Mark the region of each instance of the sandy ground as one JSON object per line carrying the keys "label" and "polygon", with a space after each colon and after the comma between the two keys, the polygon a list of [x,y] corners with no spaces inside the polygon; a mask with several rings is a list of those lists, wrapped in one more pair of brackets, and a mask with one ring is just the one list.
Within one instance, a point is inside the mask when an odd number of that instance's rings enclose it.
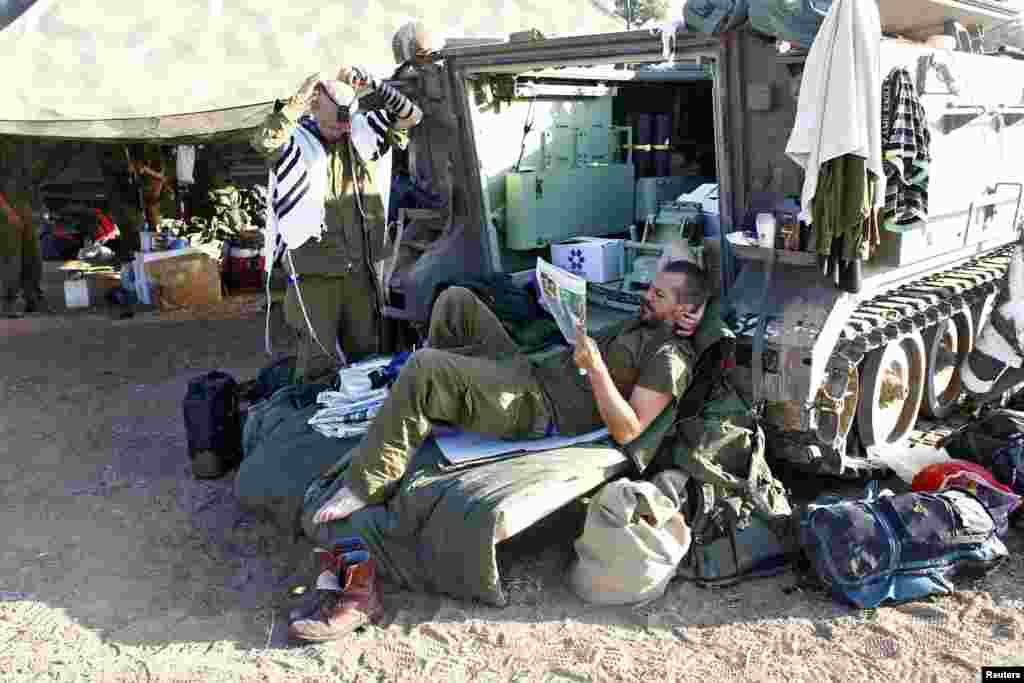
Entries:
{"label": "sandy ground", "polygon": [[956,595],[871,611],[851,610],[800,584],[793,574],[713,591],[675,582],[664,598],[646,606],[609,609],[587,605],[570,594],[565,581],[575,517],[528,535],[502,551],[502,564],[513,604],[503,609],[408,592],[385,583],[386,620],[336,644],[296,648],[285,643],[286,613],[297,604],[289,589],[311,579],[310,545],[281,537],[272,527],[239,511],[228,480],[198,483],[189,478],[180,405],[188,378],[217,367],[250,378],[264,362],[259,301],[242,297],[200,314],[144,315],[114,322],[99,311],[0,322],[0,496],[4,537],[0,542],[0,680],[167,681],[662,681],[978,681],[981,665],[1024,664],[1024,533],[1010,532],[1011,559],[985,580],[963,586]]}

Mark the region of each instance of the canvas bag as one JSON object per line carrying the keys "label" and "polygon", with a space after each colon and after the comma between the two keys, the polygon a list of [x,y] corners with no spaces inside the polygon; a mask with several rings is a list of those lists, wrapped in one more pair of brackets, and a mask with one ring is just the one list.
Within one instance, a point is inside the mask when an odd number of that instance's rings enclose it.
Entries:
{"label": "canvas bag", "polygon": [[780,39],[788,41],[804,48],[810,48],[820,28],[832,5],[832,0],[751,0],[749,14],[751,26],[755,31]]}
{"label": "canvas bag", "polygon": [[685,5],[684,12],[685,23],[689,29],[702,33],[712,35],[719,35],[737,28],[748,19],[748,0],[688,0]]}
{"label": "canvas bag", "polygon": [[[570,587],[582,599],[591,603],[606,605],[619,605],[651,601],[662,596],[674,575],[678,564],[688,551],[690,534],[676,504],[654,483],[621,479],[605,485],[589,502],[583,534],[574,542],[578,557],[570,572]],[[671,477],[671,472],[658,475],[661,480]]]}

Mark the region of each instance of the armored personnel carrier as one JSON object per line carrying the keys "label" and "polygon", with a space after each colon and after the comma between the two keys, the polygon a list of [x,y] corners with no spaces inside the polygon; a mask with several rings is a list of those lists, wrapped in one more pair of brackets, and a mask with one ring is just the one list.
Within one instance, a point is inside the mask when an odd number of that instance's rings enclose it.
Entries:
{"label": "armored personnel carrier", "polygon": [[1014,19],[1017,12],[1001,3],[916,0],[882,1],[882,75],[902,66],[911,74],[931,132],[930,203],[927,221],[901,233],[883,230],[856,291],[845,291],[820,272],[817,255],[793,243],[788,249],[760,247],[739,236],[752,230],[755,213],[794,211],[803,173],[784,153],[795,119],[804,51],[743,27],[717,37],[669,29],[547,39],[531,31],[505,39],[445,46],[432,62],[402,71],[396,82],[423,105],[427,118],[413,133],[408,162],[410,173],[434,198],[433,206],[401,211],[389,281],[387,316],[415,323],[425,322],[436,284],[463,276],[530,271],[537,257],[551,259],[550,245],[576,237],[621,237],[624,252],[614,280],[591,285],[591,323],[598,325],[637,304],[646,249],[658,255],[677,248],[681,227],[698,214],[704,226],[703,260],[713,274],[741,342],[734,381],[762,411],[772,454],[815,472],[848,476],[876,467],[878,453],[904,443],[920,416],[948,417],[963,397],[958,368],[982,326],[1019,235],[1024,159],[1013,150],[1024,148],[1024,62],[1004,55],[982,54],[975,44],[979,31]]}

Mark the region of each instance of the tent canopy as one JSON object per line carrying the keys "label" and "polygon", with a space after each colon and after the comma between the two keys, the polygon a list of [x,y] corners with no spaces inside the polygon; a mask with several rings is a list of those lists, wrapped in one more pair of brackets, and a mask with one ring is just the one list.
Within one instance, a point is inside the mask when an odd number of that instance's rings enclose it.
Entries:
{"label": "tent canopy", "polygon": [[536,0],[483,0],[475,3],[348,0],[327,2],[250,0],[243,3],[226,3],[222,0],[180,0],[175,3],[125,3],[121,0],[95,0],[87,3],[36,0],[0,32],[0,73],[5,73],[5,97],[0,100],[0,134],[105,141],[151,140],[169,142],[195,141],[238,134],[257,125],[277,98],[288,98],[307,76],[318,71],[332,77],[341,65],[360,64],[385,77],[395,66],[391,48],[393,33],[406,21],[423,20],[439,40],[471,36],[500,36],[533,27],[548,36],[620,30],[621,23],[601,0],[543,3]]}

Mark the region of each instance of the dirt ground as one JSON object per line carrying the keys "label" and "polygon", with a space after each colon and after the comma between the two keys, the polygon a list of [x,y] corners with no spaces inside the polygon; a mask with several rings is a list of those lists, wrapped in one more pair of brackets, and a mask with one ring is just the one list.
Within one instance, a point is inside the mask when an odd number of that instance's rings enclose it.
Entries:
{"label": "dirt ground", "polygon": [[1024,663],[1024,533],[1010,532],[1011,559],[985,580],[964,586],[956,595],[871,611],[852,610],[800,585],[792,574],[715,591],[674,582],[665,598],[643,607],[610,609],[587,605],[572,595],[564,581],[573,539],[549,531],[526,538],[501,554],[512,605],[502,609],[410,592],[385,583],[387,620],[336,644],[298,648],[285,643],[287,611],[296,604],[289,590],[312,579],[309,544],[290,540],[237,508],[229,480],[199,483],[189,478],[180,404],[188,379],[216,367],[248,379],[264,364],[260,303],[255,296],[232,299],[219,309],[195,314],[146,314],[118,322],[97,311],[0,322],[0,494],[4,537],[0,542],[0,680],[165,681],[690,681],[979,681],[981,666]]}

